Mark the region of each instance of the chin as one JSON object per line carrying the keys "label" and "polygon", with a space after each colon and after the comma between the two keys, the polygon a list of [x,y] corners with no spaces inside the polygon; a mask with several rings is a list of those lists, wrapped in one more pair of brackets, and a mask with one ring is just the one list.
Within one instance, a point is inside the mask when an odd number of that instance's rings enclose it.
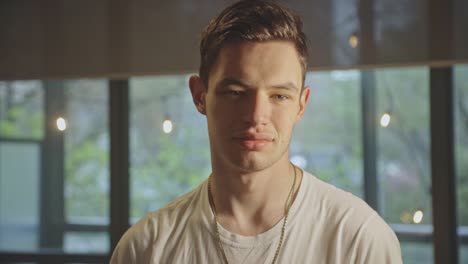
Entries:
{"label": "chin", "polygon": [[286,156],[288,155],[288,149],[278,148],[279,146],[270,145],[260,150],[247,150],[241,147],[237,144],[225,145],[219,144],[219,148],[213,148],[212,157],[225,166],[237,171],[244,172],[256,172],[267,169],[279,162]]}
{"label": "chin", "polygon": [[[258,155],[253,154],[255,155],[249,155],[249,157],[245,157],[238,159],[231,159],[229,163],[234,167],[241,171],[246,172],[255,172],[260,171],[266,169],[270,167],[278,161],[280,159],[272,159],[270,156],[269,158],[263,157],[258,157]],[[255,153],[258,154],[260,153]]]}

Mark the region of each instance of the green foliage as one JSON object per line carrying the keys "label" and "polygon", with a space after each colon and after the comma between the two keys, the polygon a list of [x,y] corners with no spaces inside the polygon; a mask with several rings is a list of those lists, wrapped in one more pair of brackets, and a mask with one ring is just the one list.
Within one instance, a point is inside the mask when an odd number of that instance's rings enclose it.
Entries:
{"label": "green foliage", "polygon": [[192,189],[208,176],[209,172],[209,152],[206,146],[200,147],[199,142],[193,141],[193,137],[190,136],[190,130],[184,130],[173,133],[181,133],[178,135],[174,134],[166,135],[164,134],[157,137],[157,146],[152,150],[154,154],[142,164],[136,166],[132,166],[132,199],[132,217],[139,217],[149,211],[162,207],[182,194]]}
{"label": "green foliage", "polygon": [[[429,79],[428,68],[417,68],[393,69],[378,70],[375,74],[377,89],[377,105],[378,119],[384,113],[390,113],[391,121],[388,127],[379,127],[377,132],[378,142],[378,171],[380,179],[381,199],[381,210],[385,219],[392,223],[411,223],[413,214],[418,210],[422,210],[424,214],[422,223],[431,223],[432,208],[431,204],[430,157],[429,104]],[[411,215],[410,219],[405,219],[404,214]],[[376,119],[376,127],[381,122]]]}
{"label": "green foliage", "polygon": [[20,105],[16,106],[11,106],[6,114],[7,119],[0,119],[0,134],[2,137],[19,138],[25,138],[40,139],[43,134],[43,123],[44,117],[41,111],[32,112],[26,108]]}
{"label": "green foliage", "polygon": [[[149,211],[160,208],[184,193],[189,191],[206,178],[209,173],[209,169],[206,165],[209,153],[206,148],[198,149],[192,145],[184,144],[176,141],[169,135],[164,135],[158,138],[159,148],[153,152],[156,154],[144,164],[142,164],[132,170],[132,202],[131,215],[134,217],[140,217]],[[198,162],[189,158],[195,156],[202,158]]]}
{"label": "green foliage", "polygon": [[108,183],[105,181],[108,180],[107,174],[108,158],[108,150],[97,147],[93,139],[89,139],[82,144],[75,146],[71,150],[67,152],[67,156],[65,170],[67,185],[66,210],[73,216],[89,216],[93,217],[98,216],[107,216],[103,213],[108,212],[108,193],[106,192]]}
{"label": "green foliage", "polygon": [[306,82],[311,88],[311,94],[310,101],[303,118],[296,127],[291,146],[291,154],[301,156],[307,159],[307,164],[304,169],[311,172],[321,179],[362,197],[362,149],[360,129],[360,114],[359,97],[360,93],[358,81],[359,73],[355,71],[348,71],[345,78],[338,78],[329,72],[323,73],[313,73],[309,75]]}
{"label": "green foliage", "polygon": [[19,133],[18,128],[15,123],[10,121],[0,120],[0,133],[1,135],[6,137],[11,136],[15,136]]}
{"label": "green foliage", "polygon": [[[163,77],[153,77],[135,78],[131,80],[131,106],[131,121],[133,129],[131,135],[131,214],[132,218],[138,218],[150,211],[160,208],[196,186],[210,174],[209,149],[207,138],[206,123],[196,111],[188,89],[186,76],[165,76]],[[175,129],[169,134],[162,133],[161,126],[164,119],[171,119]]]}

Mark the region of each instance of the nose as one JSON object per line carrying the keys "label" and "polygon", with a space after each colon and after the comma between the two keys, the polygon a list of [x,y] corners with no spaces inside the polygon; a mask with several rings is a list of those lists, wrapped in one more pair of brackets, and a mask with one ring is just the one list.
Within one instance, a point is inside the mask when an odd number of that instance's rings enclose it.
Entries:
{"label": "nose", "polygon": [[247,95],[241,107],[243,122],[251,126],[255,126],[264,125],[268,122],[271,111],[271,106],[269,101],[268,96],[258,92]]}

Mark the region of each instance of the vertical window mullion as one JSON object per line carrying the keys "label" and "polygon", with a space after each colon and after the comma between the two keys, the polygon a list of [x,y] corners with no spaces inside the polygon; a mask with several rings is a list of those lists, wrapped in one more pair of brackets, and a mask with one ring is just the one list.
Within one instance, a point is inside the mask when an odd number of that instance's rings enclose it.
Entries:
{"label": "vertical window mullion", "polygon": [[[379,211],[378,192],[377,169],[377,153],[376,102],[376,92],[375,75],[373,70],[362,70],[361,73],[362,129],[364,181],[364,197],[366,201],[374,210]],[[358,8],[360,38],[359,51],[359,64],[367,64],[375,61],[375,54],[376,50],[374,36],[374,1],[370,0],[359,1]]]}
{"label": "vertical window mullion", "polygon": [[377,194],[378,194],[377,167],[377,132],[376,125],[377,115],[376,113],[375,78],[373,70],[361,70],[362,116],[362,128],[364,175],[364,196],[366,201],[374,210],[379,211],[379,204]]}
{"label": "vertical window mullion", "polygon": [[[450,263],[458,264],[458,246],[457,239],[455,182],[453,132],[453,70],[451,66],[441,68],[431,68],[430,77],[431,149],[433,210],[434,246],[435,264]],[[445,1],[430,0],[428,7],[428,25],[429,33],[428,38],[430,61],[445,61],[453,58],[453,45],[454,35],[453,26],[454,0]]]}
{"label": "vertical window mullion", "polygon": [[63,228],[65,223],[64,210],[64,136],[62,132],[58,130],[55,124],[56,119],[64,114],[65,108],[65,101],[64,88],[61,81],[44,81],[45,105],[45,135],[41,150],[41,167],[40,214],[40,236],[39,243],[41,248],[63,248]]}
{"label": "vertical window mullion", "polygon": [[129,223],[129,131],[129,80],[109,80],[109,87],[110,105],[109,109],[110,131],[110,223],[110,238],[111,252],[114,249],[123,233],[128,229]]}
{"label": "vertical window mullion", "polygon": [[456,199],[453,139],[453,92],[452,67],[445,67],[443,68],[432,68],[430,71],[430,90],[431,124],[431,148],[433,211],[434,239],[435,264],[450,263],[458,263],[457,227],[456,218]]}

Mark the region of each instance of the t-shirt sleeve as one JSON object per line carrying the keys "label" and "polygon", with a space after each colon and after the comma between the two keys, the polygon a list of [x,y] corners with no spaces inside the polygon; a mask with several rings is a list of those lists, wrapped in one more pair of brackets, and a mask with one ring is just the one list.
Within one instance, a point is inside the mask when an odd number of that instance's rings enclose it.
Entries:
{"label": "t-shirt sleeve", "polygon": [[152,239],[151,238],[154,231],[147,216],[145,217],[129,229],[125,233],[120,240],[113,252],[110,262],[110,264],[132,264],[149,263],[151,258],[151,247],[150,247]]}
{"label": "t-shirt sleeve", "polygon": [[377,213],[373,213],[359,230],[355,238],[355,250],[354,254],[356,257],[355,263],[364,264],[372,263],[387,264],[401,264],[402,262],[401,251],[400,244],[394,232]]}
{"label": "t-shirt sleeve", "polygon": [[125,234],[121,239],[116,247],[113,252],[110,262],[110,264],[121,264],[128,263],[130,264],[137,263],[137,262],[135,246],[127,237],[126,239]]}

